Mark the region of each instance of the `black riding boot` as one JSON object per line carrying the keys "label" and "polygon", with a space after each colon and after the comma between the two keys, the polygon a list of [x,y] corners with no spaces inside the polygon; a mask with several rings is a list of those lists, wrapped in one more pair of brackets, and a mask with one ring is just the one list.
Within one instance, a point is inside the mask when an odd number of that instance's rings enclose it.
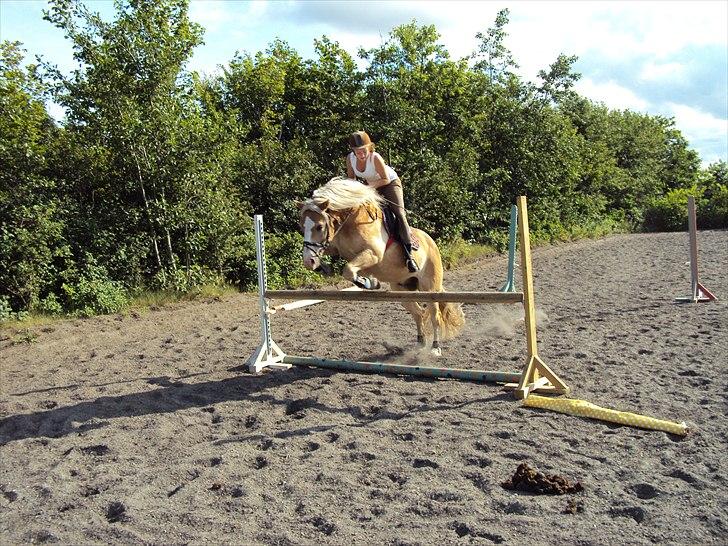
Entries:
{"label": "black riding boot", "polygon": [[412,255],[412,244],[405,244],[403,245],[406,258],[406,264],[409,272],[415,273],[419,271],[419,267]]}

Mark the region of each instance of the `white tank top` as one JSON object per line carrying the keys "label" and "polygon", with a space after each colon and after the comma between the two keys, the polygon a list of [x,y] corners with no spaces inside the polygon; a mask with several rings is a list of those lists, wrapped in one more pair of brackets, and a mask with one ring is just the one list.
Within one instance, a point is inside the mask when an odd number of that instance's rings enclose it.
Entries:
{"label": "white tank top", "polygon": [[[353,171],[356,176],[364,179],[367,183],[379,180],[379,175],[376,170],[374,164],[374,156],[381,157],[377,152],[369,153],[366,162],[364,171],[358,171],[356,163],[357,163],[355,154],[352,151],[349,155],[349,160]],[[396,172],[385,162],[385,167],[389,183],[399,178]]]}

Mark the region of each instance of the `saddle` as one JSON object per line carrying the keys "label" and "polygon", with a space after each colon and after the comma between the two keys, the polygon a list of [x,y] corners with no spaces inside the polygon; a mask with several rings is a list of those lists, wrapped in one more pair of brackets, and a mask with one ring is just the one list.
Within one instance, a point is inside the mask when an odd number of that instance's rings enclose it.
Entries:
{"label": "saddle", "polygon": [[[385,248],[387,249],[395,242],[403,244],[399,235],[399,221],[397,217],[388,206],[382,207],[384,224],[385,230],[389,236]],[[411,232],[412,249],[416,251],[419,249],[420,244],[414,232]]]}

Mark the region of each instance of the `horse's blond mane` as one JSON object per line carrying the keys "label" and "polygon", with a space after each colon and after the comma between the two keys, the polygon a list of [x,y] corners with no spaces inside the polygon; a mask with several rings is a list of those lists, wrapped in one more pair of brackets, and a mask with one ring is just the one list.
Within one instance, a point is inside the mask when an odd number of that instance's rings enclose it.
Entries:
{"label": "horse's blond mane", "polygon": [[375,207],[381,208],[384,202],[384,198],[379,193],[376,189],[365,185],[356,180],[340,177],[335,177],[323,186],[314,190],[312,199],[308,201],[317,205],[325,201],[329,201],[328,208],[334,210],[342,210],[355,208],[360,206]]}

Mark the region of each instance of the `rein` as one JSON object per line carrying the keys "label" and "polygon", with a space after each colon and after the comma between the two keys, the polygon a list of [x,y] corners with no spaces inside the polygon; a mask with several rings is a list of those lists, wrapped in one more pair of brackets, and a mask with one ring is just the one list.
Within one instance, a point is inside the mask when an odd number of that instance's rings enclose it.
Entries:
{"label": "rein", "polygon": [[330,215],[319,209],[315,211],[320,213],[325,218],[326,224],[326,236],[324,242],[317,243],[304,240],[303,244],[304,248],[308,248],[317,258],[321,259],[323,254],[329,247],[337,235],[345,225],[349,219],[359,207],[356,209],[351,209],[349,213],[336,230],[335,228],[333,235],[329,237],[333,225],[333,221]]}

